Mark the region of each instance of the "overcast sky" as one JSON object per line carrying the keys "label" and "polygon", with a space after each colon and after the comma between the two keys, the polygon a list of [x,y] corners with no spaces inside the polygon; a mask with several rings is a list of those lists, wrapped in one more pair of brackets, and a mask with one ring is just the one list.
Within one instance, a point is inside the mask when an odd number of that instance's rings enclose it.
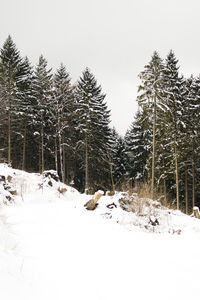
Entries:
{"label": "overcast sky", "polygon": [[112,123],[120,133],[124,134],[132,122],[137,105],[135,100],[137,95],[138,75],[149,61],[153,52],[157,50],[164,58],[172,48],[179,60],[180,70],[186,77],[191,74],[198,75],[200,71],[200,0],[194,0],[115,0],[0,0],[1,13],[0,22],[0,47],[2,46],[9,33],[23,56],[27,55],[34,65],[38,62],[39,55],[43,54],[48,61],[50,67],[57,68],[62,61],[71,75],[73,82],[77,80],[85,67],[89,67],[96,77],[103,90],[107,95],[106,99],[111,112]]}

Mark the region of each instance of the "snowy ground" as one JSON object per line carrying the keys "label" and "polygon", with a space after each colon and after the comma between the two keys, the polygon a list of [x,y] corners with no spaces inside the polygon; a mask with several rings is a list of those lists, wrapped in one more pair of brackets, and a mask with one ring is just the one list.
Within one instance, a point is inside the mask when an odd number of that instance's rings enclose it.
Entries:
{"label": "snowy ground", "polygon": [[[10,169],[0,164],[0,174],[13,176],[12,183],[19,195],[14,197],[16,203],[8,206],[2,205],[0,211],[0,295],[2,300],[67,300],[95,300],[150,299],[154,300],[185,299],[200,300],[199,274],[200,266],[199,252],[200,248],[200,221],[177,212],[171,213],[167,218],[169,228],[181,228],[181,234],[168,234],[167,224],[160,226],[161,233],[152,233],[134,225],[138,220],[134,214],[125,212],[118,207],[111,210],[106,209],[107,203],[117,203],[119,196],[112,197],[102,197],[98,208],[94,211],[88,211],[84,208],[84,204],[91,196],[81,195],[69,186],[64,196],[57,191],[59,183],[53,182],[53,186],[49,187],[45,181],[41,189],[42,178],[38,175]],[[166,210],[160,220],[165,220]]]}

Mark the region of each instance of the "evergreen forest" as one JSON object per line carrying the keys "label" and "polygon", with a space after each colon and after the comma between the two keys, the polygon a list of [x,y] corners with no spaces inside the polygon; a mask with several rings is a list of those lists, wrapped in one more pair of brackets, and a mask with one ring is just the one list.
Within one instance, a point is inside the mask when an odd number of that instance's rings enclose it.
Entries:
{"label": "evergreen forest", "polygon": [[46,59],[42,54],[34,68],[28,58],[21,57],[20,53],[10,35],[0,49],[0,162],[5,162],[13,167],[31,172],[42,173],[46,170],[52,169],[57,171],[62,182],[72,185],[81,192],[93,193],[99,189],[114,191],[118,190],[129,189],[147,184],[151,187],[151,197],[155,198],[158,193],[162,196],[163,200],[188,213],[194,205],[200,205],[200,123],[199,119],[200,111],[200,77],[193,76],[186,78],[179,73],[178,61],[172,49],[164,60],[155,51],[149,62],[139,74],[140,81],[137,98],[138,110],[129,129],[123,137],[118,134],[115,128],[111,128],[110,123],[111,113],[107,106],[105,94],[90,69],[87,67],[74,85],[65,66],[61,64],[54,74],[49,66]]}

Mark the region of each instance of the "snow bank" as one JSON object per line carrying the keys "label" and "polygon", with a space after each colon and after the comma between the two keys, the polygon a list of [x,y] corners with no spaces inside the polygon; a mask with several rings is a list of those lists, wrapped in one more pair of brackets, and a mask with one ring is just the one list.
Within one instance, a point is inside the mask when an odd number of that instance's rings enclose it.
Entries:
{"label": "snow bank", "polygon": [[[169,300],[186,299],[199,300],[200,288],[198,281],[199,276],[200,262],[198,258],[200,245],[200,220],[185,215],[180,212],[167,209],[149,199],[145,199],[131,203],[121,201],[126,195],[119,193],[112,196],[102,196],[98,202],[98,207],[93,211],[86,210],[84,205],[93,196],[78,193],[75,189],[60,183],[51,178],[42,176],[38,174],[31,174],[9,168],[5,165],[0,165],[0,175],[11,176],[10,182],[17,191],[17,195],[12,195],[14,201],[8,205],[0,203],[0,260],[1,298],[5,300],[45,300],[62,300],[66,299],[75,300],[119,300],[124,299],[129,300],[136,299]],[[124,205],[128,205],[129,211],[123,209]],[[181,230],[179,235],[177,229]]]}

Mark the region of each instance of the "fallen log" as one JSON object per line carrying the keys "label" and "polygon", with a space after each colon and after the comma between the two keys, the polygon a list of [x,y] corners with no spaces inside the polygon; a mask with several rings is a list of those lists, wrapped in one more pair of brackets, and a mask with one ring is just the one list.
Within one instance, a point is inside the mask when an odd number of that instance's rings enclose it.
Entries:
{"label": "fallen log", "polygon": [[84,206],[86,207],[86,209],[90,210],[94,210],[97,206],[98,204],[97,203],[98,201],[104,193],[104,192],[100,190],[98,191],[94,194],[93,199],[89,200]]}

